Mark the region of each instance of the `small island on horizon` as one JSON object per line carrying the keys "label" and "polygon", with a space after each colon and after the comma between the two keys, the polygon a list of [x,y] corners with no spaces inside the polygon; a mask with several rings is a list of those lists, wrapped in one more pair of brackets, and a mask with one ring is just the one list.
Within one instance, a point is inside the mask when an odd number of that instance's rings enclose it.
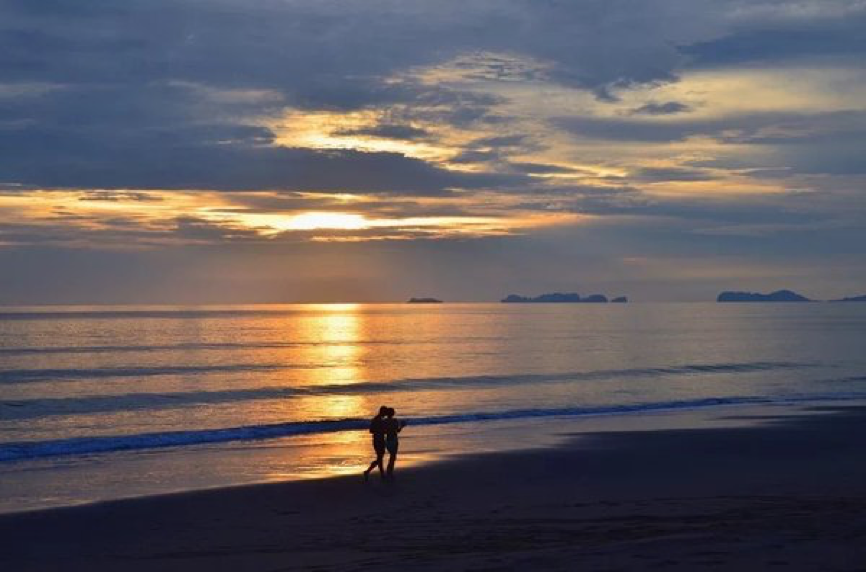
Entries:
{"label": "small island on horizon", "polygon": [[412,304],[440,304],[444,301],[434,298],[430,297],[412,297],[405,303]]}
{"label": "small island on horizon", "polygon": [[733,302],[811,302],[812,300],[791,290],[783,289],[767,294],[753,292],[731,291],[725,291],[719,294],[716,301],[720,303]]}
{"label": "small island on horizon", "polygon": [[840,299],[830,301],[834,302],[866,302],[866,295],[861,295],[859,296],[847,297]]}
{"label": "small island on horizon", "polygon": [[[609,303],[608,298],[602,294],[594,294],[583,297],[576,293],[560,293],[548,293],[533,297],[528,297],[515,294],[511,294],[501,300],[500,303]],[[616,303],[625,303],[629,300],[623,296],[612,299]]]}

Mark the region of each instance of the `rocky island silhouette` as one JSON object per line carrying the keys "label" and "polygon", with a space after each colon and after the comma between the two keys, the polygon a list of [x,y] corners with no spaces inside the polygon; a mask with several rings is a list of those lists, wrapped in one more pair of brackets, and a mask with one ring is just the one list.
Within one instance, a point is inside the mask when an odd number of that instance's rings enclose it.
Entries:
{"label": "rocky island silhouette", "polygon": [[[548,293],[533,297],[528,297],[515,294],[511,294],[501,300],[501,303],[608,303],[608,298],[602,294],[594,294],[586,296],[582,296],[576,293],[560,293]],[[622,303],[627,302],[627,298],[623,297],[618,297],[614,301],[618,303]]]}
{"label": "rocky island silhouette", "polygon": [[789,290],[780,290],[767,294],[752,292],[730,291],[725,291],[719,294],[716,301],[722,303],[729,302],[811,302],[812,300],[793,291]]}
{"label": "rocky island silhouette", "polygon": [[866,302],[866,295],[861,295],[860,296],[846,297],[841,299],[833,300],[831,301],[835,302]]}

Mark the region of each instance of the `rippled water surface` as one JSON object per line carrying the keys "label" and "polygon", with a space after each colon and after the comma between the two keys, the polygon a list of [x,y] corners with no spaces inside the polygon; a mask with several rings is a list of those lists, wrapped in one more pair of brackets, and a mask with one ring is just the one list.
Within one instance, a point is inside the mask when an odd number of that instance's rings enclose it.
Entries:
{"label": "rippled water surface", "polygon": [[[99,497],[82,481],[101,482],[80,472],[145,460],[166,467],[181,454],[198,454],[205,445],[210,458],[230,458],[228,451],[263,449],[282,437],[284,460],[298,464],[316,457],[305,446],[328,443],[334,472],[354,470],[364,462],[366,435],[360,430],[380,404],[390,404],[410,420],[415,434],[458,431],[463,424],[638,413],[725,405],[860,399],[866,395],[866,304],[817,304],[441,305],[313,305],[226,307],[0,308],[0,484],[14,488],[26,475],[54,473],[79,481],[83,501]],[[50,478],[17,493],[39,497],[26,506],[48,504],[52,494],[38,489],[57,485]],[[161,490],[190,486],[171,482],[171,471],[161,471]],[[76,499],[75,486],[66,486],[64,500]]]}

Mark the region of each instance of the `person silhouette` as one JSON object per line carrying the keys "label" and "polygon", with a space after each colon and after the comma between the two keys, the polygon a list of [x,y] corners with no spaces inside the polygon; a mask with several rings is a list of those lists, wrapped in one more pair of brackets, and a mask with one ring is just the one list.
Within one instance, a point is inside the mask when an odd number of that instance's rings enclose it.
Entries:
{"label": "person silhouette", "polygon": [[385,405],[381,406],[377,415],[373,417],[370,424],[369,431],[372,435],[372,443],[376,458],[364,472],[364,478],[366,482],[369,478],[369,473],[378,466],[381,478],[385,479],[385,469],[383,461],[384,455],[386,448],[386,436],[385,417],[389,410]]}
{"label": "person silhouette", "polygon": [[399,420],[394,417],[396,413],[395,408],[387,408],[384,421],[385,433],[385,445],[389,455],[389,459],[387,469],[387,475],[389,478],[393,477],[393,473],[399,446],[399,440],[398,435],[406,425],[406,421]]}

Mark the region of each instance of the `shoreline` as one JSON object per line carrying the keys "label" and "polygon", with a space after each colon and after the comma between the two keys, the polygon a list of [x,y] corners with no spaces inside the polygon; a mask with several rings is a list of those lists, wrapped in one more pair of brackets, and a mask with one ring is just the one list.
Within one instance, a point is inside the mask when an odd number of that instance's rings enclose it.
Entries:
{"label": "shoreline", "polygon": [[866,461],[861,453],[866,437],[866,406],[809,407],[802,415],[731,415],[741,426],[574,433],[559,444],[536,449],[465,456],[401,470],[395,483],[363,483],[359,475],[194,491],[0,515],[0,530],[5,546],[0,561],[15,570],[194,570],[280,569],[358,569],[371,565],[409,565],[414,569],[488,569],[533,566],[551,569],[658,566],[670,570],[714,565],[718,569],[761,569],[769,565],[798,569],[853,569],[866,560]]}
{"label": "shoreline", "polygon": [[[357,474],[367,466],[371,452],[366,430],[333,433],[300,435],[260,440],[202,444],[190,446],[112,452],[90,456],[60,456],[30,459],[0,464],[0,488],[8,491],[5,498],[0,498],[0,515],[90,505],[99,503],[256,485],[310,480]],[[748,417],[799,415],[811,406],[831,405],[838,402],[773,402],[731,403],[668,409],[642,409],[634,411],[572,416],[513,418],[438,425],[413,425],[402,437],[400,468],[424,466],[490,453],[526,452],[560,445],[571,438],[580,438],[611,431],[648,431],[749,425]],[[201,472],[201,466],[212,466],[217,472]],[[80,490],[76,483],[88,483],[86,489]]]}

